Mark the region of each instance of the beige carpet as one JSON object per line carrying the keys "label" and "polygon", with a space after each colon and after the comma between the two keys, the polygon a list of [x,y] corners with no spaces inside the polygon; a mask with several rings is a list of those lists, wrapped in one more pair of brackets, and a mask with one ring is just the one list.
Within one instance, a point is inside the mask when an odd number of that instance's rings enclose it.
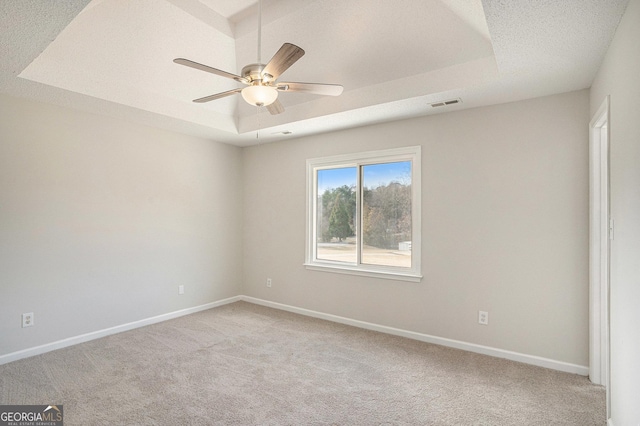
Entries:
{"label": "beige carpet", "polygon": [[605,425],[605,393],[602,387],[593,385],[584,377],[475,354],[310,318],[243,302],[240,302],[0,366],[0,404],[64,404],[65,425],[453,425]]}

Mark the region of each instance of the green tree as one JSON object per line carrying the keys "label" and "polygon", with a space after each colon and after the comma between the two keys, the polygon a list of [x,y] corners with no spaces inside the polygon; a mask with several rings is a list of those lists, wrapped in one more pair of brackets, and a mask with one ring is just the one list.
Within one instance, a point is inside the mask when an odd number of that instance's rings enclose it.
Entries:
{"label": "green tree", "polygon": [[329,230],[329,217],[332,210],[333,204],[333,200],[335,197],[332,190],[326,189],[321,197],[321,203],[319,204],[318,219],[318,232],[321,237],[323,243],[330,242],[332,238],[331,234]]}
{"label": "green tree", "polygon": [[373,189],[365,188],[363,192],[364,199],[363,206],[363,220],[364,224],[363,235],[365,245],[388,249],[397,248],[398,242],[411,239],[411,186],[391,181],[388,185],[380,186]]}
{"label": "green tree", "polygon": [[332,237],[336,237],[341,242],[343,239],[352,235],[352,230],[350,224],[350,215],[341,197],[337,196],[333,206],[329,219],[329,233]]}
{"label": "green tree", "polygon": [[[354,235],[356,227],[355,221],[356,209],[356,196],[355,187],[351,187],[346,184],[337,188],[326,189],[321,196],[321,207],[318,213],[318,232],[323,242],[330,242],[334,237],[339,239],[340,241],[344,238]],[[335,211],[336,216],[333,220],[333,228],[331,218]],[[348,225],[349,231],[345,225],[345,220]],[[335,229],[342,228],[339,232]]]}

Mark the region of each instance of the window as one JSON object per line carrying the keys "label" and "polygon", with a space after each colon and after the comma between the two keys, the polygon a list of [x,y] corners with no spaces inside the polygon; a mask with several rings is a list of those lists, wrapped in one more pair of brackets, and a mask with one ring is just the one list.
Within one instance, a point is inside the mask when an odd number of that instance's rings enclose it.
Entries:
{"label": "window", "polygon": [[307,186],[308,190],[306,267],[312,269],[413,281],[421,280],[420,259],[420,148],[419,146],[307,160]]}

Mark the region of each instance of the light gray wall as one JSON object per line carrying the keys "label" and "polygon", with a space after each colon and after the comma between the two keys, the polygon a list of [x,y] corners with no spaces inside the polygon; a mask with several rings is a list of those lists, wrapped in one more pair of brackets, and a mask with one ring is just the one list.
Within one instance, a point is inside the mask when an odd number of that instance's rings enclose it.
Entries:
{"label": "light gray wall", "polygon": [[[0,95],[0,355],[238,295],[241,287],[242,249],[242,156],[239,148],[45,104]],[[21,329],[21,313],[34,312],[36,326]],[[180,284],[185,285],[185,294],[179,297],[177,289]]]}
{"label": "light gray wall", "polygon": [[[382,325],[588,366],[588,134],[589,94],[586,90],[526,101],[395,122],[246,148],[244,152],[244,293],[250,296]],[[422,148],[422,260],[424,279],[419,284],[306,270],[303,266],[305,249],[305,162],[307,158],[421,144]],[[490,311],[490,326],[480,326],[477,322],[478,310]],[[273,288],[265,287],[266,277],[273,278]]]}
{"label": "light gray wall", "polygon": [[640,257],[640,51],[638,41],[640,37],[640,0],[631,0],[591,89],[591,114],[595,113],[606,96],[610,94],[610,177],[611,215],[615,222],[615,238],[611,243],[610,319],[611,359],[611,417],[614,425],[640,425],[640,363]]}

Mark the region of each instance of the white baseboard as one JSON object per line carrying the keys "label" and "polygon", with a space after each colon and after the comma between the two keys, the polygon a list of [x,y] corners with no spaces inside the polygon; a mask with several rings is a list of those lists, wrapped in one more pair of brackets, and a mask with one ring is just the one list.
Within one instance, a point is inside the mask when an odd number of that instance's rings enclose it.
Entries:
{"label": "white baseboard", "polygon": [[352,319],[296,307],[247,296],[239,296],[243,301],[321,319],[366,329],[404,337],[412,339],[482,354],[538,366],[579,375],[588,376],[589,372],[588,366],[583,366],[550,359],[471,343],[424,334]]}
{"label": "white baseboard", "polygon": [[0,365],[70,346],[141,327],[161,322],[183,316],[220,306],[242,300],[242,296],[236,296],[225,299],[190,308],[180,310],[124,324],[117,326],[72,337],[46,344],[10,353],[0,356]]}
{"label": "white baseboard", "polygon": [[312,317],[375,331],[454,348],[557,370],[587,376],[589,372],[588,367],[540,357],[490,347],[476,344],[409,331],[315,311],[243,295],[225,299],[194,307],[168,313],[93,332],[14,352],[0,356],[0,365],[25,358],[122,332],[172,319],[242,300],[251,303]]}

